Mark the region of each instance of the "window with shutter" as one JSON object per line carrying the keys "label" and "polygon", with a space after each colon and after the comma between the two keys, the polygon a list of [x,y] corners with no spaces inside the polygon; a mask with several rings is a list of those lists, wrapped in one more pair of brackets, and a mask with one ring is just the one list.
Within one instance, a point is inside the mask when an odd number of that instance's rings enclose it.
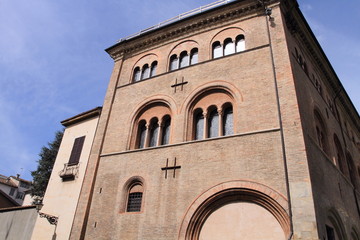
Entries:
{"label": "window with shutter", "polygon": [[80,157],[84,142],[85,138],[85,136],[83,136],[75,139],[71,154],[68,164],[69,165],[75,165],[79,163],[79,161]]}

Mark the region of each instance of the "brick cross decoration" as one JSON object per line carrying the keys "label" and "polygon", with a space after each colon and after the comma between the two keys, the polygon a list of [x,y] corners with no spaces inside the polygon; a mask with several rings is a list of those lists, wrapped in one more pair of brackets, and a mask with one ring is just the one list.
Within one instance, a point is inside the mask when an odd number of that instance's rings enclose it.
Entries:
{"label": "brick cross decoration", "polygon": [[174,84],[170,86],[174,88],[174,93],[176,93],[177,87],[181,86],[179,87],[181,87],[180,90],[183,91],[183,85],[187,84],[189,82],[185,81],[184,82],[184,78],[183,76],[181,82],[178,83],[178,79],[176,77],[175,84]]}
{"label": "brick cross decoration", "polygon": [[176,157],[174,160],[174,165],[172,166],[167,165],[169,164],[169,160],[167,157],[166,166],[161,168],[161,170],[163,170],[164,171],[165,169],[165,179],[167,179],[168,171],[169,170],[173,170],[173,178],[175,178],[175,176],[176,170],[181,168],[181,166],[177,166],[176,163]]}

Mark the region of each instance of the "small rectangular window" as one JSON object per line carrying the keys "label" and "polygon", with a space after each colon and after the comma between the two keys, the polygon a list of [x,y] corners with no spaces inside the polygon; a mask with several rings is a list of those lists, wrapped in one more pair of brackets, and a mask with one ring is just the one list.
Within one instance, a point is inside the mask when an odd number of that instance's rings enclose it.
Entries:
{"label": "small rectangular window", "polygon": [[68,164],[69,165],[75,165],[79,163],[79,161],[85,138],[85,136],[83,136],[75,139],[71,154]]}
{"label": "small rectangular window", "polygon": [[13,188],[11,188],[9,194],[11,196],[13,196],[15,191],[15,189]]}

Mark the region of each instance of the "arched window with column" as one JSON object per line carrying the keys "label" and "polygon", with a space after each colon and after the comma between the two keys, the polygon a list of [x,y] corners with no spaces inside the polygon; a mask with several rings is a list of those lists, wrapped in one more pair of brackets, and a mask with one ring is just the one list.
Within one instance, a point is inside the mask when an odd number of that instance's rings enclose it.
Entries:
{"label": "arched window with column", "polygon": [[213,59],[218,58],[223,56],[223,49],[219,41],[215,42],[214,42],[212,46],[213,54],[213,58],[215,58]]}
{"label": "arched window with column", "polygon": [[345,164],[344,158],[344,154],[342,146],[339,139],[338,138],[336,134],[334,134],[333,139],[334,137],[335,153],[335,163],[343,174],[345,174],[345,168],[344,164]]}
{"label": "arched window with column", "polygon": [[245,39],[244,35],[240,34],[242,35],[238,35],[236,38],[236,52],[241,52],[245,50]]}
{"label": "arched window with column", "polygon": [[169,69],[170,71],[178,69],[179,65],[178,67],[178,59],[176,54],[175,54],[171,56],[170,59],[170,64]]}
{"label": "arched window with column", "polygon": [[194,134],[194,139],[196,140],[200,140],[204,138],[204,117],[202,109],[197,109],[194,113],[194,127],[195,125]]}
{"label": "arched window with column", "polygon": [[159,62],[155,61],[151,64],[150,77],[154,77],[156,75],[156,71],[158,63]]}
{"label": "arched window with column", "polygon": [[198,48],[194,48],[191,50],[190,57],[190,65],[193,65],[198,63]]}
{"label": "arched window with column", "polygon": [[140,121],[138,128],[138,139],[137,148],[139,148],[140,149],[145,147],[146,135],[147,129],[146,125],[146,121],[142,120],[143,121]]}
{"label": "arched window with column", "polygon": [[314,110],[315,125],[316,135],[317,142],[320,148],[328,155],[328,142],[326,128],[325,124],[321,115],[317,110]]}
{"label": "arched window with column", "polygon": [[159,129],[158,119],[157,118],[153,118],[150,122],[149,133],[150,131],[149,147],[152,147],[157,146],[158,139]]}
{"label": "arched window with column", "polygon": [[235,102],[232,93],[224,89],[219,88],[215,88],[203,92],[194,98],[193,102],[189,105],[189,111],[190,117],[188,122],[189,126],[188,131],[186,135],[188,140],[201,140],[205,138],[211,138],[225,136],[234,134],[234,120],[233,107]]}
{"label": "arched window with column", "polygon": [[212,107],[209,109],[208,124],[208,138],[218,137],[219,135],[219,116],[218,111],[216,107]]}
{"label": "arched window with column", "polygon": [[231,38],[227,38],[226,40],[225,38],[224,45],[224,56],[225,56],[235,53],[235,45],[232,39]]}
{"label": "arched window with column", "polygon": [[184,52],[181,52],[180,57],[180,64],[179,62],[180,68],[183,68],[189,66],[189,56],[187,52],[186,51],[182,51]]}
{"label": "arched window with column", "polygon": [[141,80],[148,78],[149,78],[150,71],[149,66],[148,64],[145,64],[142,69],[141,78]]}
{"label": "arched window with column", "polygon": [[154,147],[171,143],[171,115],[172,117],[170,106],[166,102],[156,101],[147,104],[138,110],[138,113],[134,116],[132,125],[133,123],[132,133],[129,140],[129,149],[140,149],[150,147]]}
{"label": "arched window with column", "polygon": [[133,82],[141,81],[140,80],[141,78],[141,74],[140,67],[136,67],[134,70],[133,77]]}
{"label": "arched window with column", "polygon": [[233,109],[231,104],[226,104],[228,105],[224,106],[223,115],[223,124],[222,122],[223,134],[224,136],[231,135],[234,133],[233,130]]}
{"label": "arched window with column", "polygon": [[167,115],[163,118],[162,123],[162,132],[161,141],[161,145],[165,145],[169,144],[170,132],[171,120],[170,116]]}

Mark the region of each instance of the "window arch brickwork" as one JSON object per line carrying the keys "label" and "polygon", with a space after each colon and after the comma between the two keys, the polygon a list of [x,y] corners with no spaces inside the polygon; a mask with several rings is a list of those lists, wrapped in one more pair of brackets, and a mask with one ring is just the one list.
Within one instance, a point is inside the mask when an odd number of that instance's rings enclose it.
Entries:
{"label": "window arch brickwork", "polygon": [[144,208],[144,204],[145,188],[144,180],[142,177],[136,176],[131,178],[125,183],[125,184],[122,191],[122,202],[120,208],[120,213],[134,213],[139,212],[137,213],[143,212]]}
{"label": "window arch brickwork", "polygon": [[130,148],[134,149],[138,149],[163,145],[170,144],[171,134],[171,110],[166,104],[161,102],[157,102],[149,105],[139,112],[135,119],[134,124],[132,135],[131,139]]}
{"label": "window arch brickwork", "polygon": [[221,136],[230,135],[234,133],[234,123],[233,112],[234,100],[231,94],[225,90],[219,89],[214,89],[203,93],[195,99],[191,106],[189,110],[189,121],[188,125],[190,130],[187,137],[190,140],[198,140],[215,137]]}
{"label": "window arch brickwork", "polygon": [[199,47],[198,43],[192,40],[189,40],[182,42],[176,46],[172,50],[169,55],[169,63],[168,67],[169,71],[171,71],[190,66],[198,63]]}

